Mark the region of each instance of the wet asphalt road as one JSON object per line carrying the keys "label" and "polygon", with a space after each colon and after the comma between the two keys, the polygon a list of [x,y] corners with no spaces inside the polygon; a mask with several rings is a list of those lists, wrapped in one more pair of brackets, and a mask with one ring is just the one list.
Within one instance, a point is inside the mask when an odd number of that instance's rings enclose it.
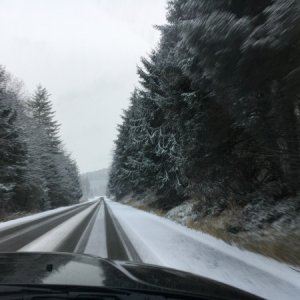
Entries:
{"label": "wet asphalt road", "polygon": [[[89,239],[91,233],[97,216],[101,208],[104,209],[104,232],[106,236],[103,240],[106,241],[107,254],[107,258],[114,260],[135,261],[140,262],[141,260],[130,241],[113,215],[106,203],[102,200],[98,200],[94,208],[81,220],[72,229],[71,233],[66,236],[56,251],[61,252],[69,252],[84,253],[85,248]],[[65,211],[56,213],[34,220],[29,221],[0,230],[0,252],[15,252],[40,237],[47,234],[47,232],[68,220],[84,210],[95,204],[95,202],[88,202],[79,206],[71,207]]]}

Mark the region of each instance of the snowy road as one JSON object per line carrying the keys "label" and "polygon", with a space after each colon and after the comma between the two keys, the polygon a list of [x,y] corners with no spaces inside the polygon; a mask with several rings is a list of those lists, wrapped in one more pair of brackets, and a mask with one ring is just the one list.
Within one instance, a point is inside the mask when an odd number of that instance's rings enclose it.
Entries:
{"label": "snowy road", "polygon": [[299,299],[300,291],[300,273],[286,265],[246,251],[242,251],[208,235],[191,230],[168,220],[140,210],[108,200],[104,201],[97,200],[70,207],[61,208],[8,222],[0,223],[0,252],[25,251],[54,251],[84,253],[117,260],[127,260],[160,265],[190,272],[220,281],[237,287],[268,299]]}
{"label": "snowy road", "polygon": [[117,260],[141,261],[130,242],[125,235],[117,220],[111,214],[110,210],[104,201],[97,200],[79,205],[53,210],[8,222],[0,223],[0,252],[13,252],[17,251],[26,252],[69,252],[84,253]]}
{"label": "snowy road", "polygon": [[41,236],[47,234],[50,230],[63,223],[77,214],[84,210],[92,204],[87,204],[77,205],[70,207],[61,208],[30,216],[6,222],[0,224],[0,252],[11,252],[16,251],[20,249],[29,243],[35,240]]}

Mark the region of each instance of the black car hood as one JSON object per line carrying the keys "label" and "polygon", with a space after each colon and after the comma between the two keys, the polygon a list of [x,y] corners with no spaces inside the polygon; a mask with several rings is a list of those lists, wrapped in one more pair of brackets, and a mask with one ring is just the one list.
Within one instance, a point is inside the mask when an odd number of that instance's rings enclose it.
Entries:
{"label": "black car hood", "polygon": [[60,253],[39,253],[20,252],[16,253],[0,253],[0,285],[13,284],[69,285],[103,287],[140,290],[167,291],[177,291],[214,297],[218,299],[259,299],[249,294],[224,284],[188,273],[167,268],[163,268],[150,265],[125,262],[113,261],[87,255]]}

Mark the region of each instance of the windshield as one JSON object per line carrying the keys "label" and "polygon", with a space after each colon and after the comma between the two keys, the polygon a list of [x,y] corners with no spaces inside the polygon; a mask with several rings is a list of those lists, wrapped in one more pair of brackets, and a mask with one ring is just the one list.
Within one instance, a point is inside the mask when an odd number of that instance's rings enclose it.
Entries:
{"label": "windshield", "polygon": [[[114,265],[121,277],[116,282],[110,281],[110,286],[119,287],[121,282],[138,280],[146,284],[189,291],[190,274],[218,282],[218,286],[206,281],[207,290],[221,291],[227,285],[267,299],[296,299],[300,292],[300,6],[299,0],[42,0],[1,0],[0,6],[0,252],[14,255],[0,257],[0,265],[4,267],[10,261],[22,261],[26,256],[14,256],[20,252],[50,254],[39,260],[36,256],[27,256],[31,263],[47,270],[63,284],[105,285],[103,263],[76,264],[73,256],[53,258],[55,253],[62,252],[127,263]],[[21,283],[14,267],[12,273],[0,274],[0,283]],[[52,263],[61,259],[70,262],[67,273]],[[151,270],[143,264],[156,265]],[[187,280],[179,284],[181,276]]]}

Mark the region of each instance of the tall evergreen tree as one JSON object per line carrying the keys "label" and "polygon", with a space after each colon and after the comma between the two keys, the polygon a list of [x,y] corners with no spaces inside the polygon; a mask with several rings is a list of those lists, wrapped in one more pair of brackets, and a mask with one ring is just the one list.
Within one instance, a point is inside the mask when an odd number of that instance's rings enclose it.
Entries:
{"label": "tall evergreen tree", "polygon": [[13,200],[16,191],[16,187],[23,170],[26,152],[26,145],[20,136],[22,132],[21,128],[17,126],[17,95],[14,90],[9,76],[1,66],[0,71],[0,214],[5,214],[6,212],[14,210],[16,206]]}
{"label": "tall evergreen tree", "polygon": [[32,98],[28,103],[30,109],[36,125],[36,130],[39,134],[39,139],[40,143],[39,148],[41,156],[40,158],[43,167],[44,177],[47,183],[47,192],[50,206],[53,207],[75,203],[81,196],[79,181],[78,176],[78,171],[76,165],[64,151],[59,136],[59,124],[54,119],[54,113],[51,102],[49,99],[49,94],[45,88],[38,86]]}
{"label": "tall evergreen tree", "polygon": [[47,90],[39,85],[32,99],[28,100],[24,95],[22,85],[14,79],[1,67],[0,72],[0,218],[7,214],[18,211],[26,211],[30,212],[44,210],[54,207],[76,203],[81,196],[78,169],[74,160],[63,149],[59,134],[59,125],[54,119],[54,114]]}
{"label": "tall evergreen tree", "polygon": [[110,176],[109,187],[110,192],[120,198],[129,193],[136,193],[149,189],[157,195],[161,204],[166,197],[174,206],[178,199],[193,195],[205,200],[206,206],[226,206],[230,198],[234,197],[240,205],[245,205],[255,193],[261,193],[264,199],[274,199],[298,193],[299,189],[299,92],[300,46],[298,37],[300,33],[300,3],[294,0],[233,1],[187,0],[173,0],[168,3],[167,25],[158,27],[162,34],[159,46],[147,59],[142,59],[142,67],[137,68],[141,86],[133,95],[129,109],[125,112],[123,123],[120,127]]}
{"label": "tall evergreen tree", "polygon": [[46,89],[39,85],[34,93],[33,98],[27,102],[32,112],[33,117],[37,122],[38,126],[41,126],[45,131],[47,135],[48,145],[49,149],[54,153],[60,153],[60,148],[61,142],[59,136],[59,128],[60,126],[56,120],[53,119],[55,114],[52,107],[52,104],[49,98],[50,96]]}

